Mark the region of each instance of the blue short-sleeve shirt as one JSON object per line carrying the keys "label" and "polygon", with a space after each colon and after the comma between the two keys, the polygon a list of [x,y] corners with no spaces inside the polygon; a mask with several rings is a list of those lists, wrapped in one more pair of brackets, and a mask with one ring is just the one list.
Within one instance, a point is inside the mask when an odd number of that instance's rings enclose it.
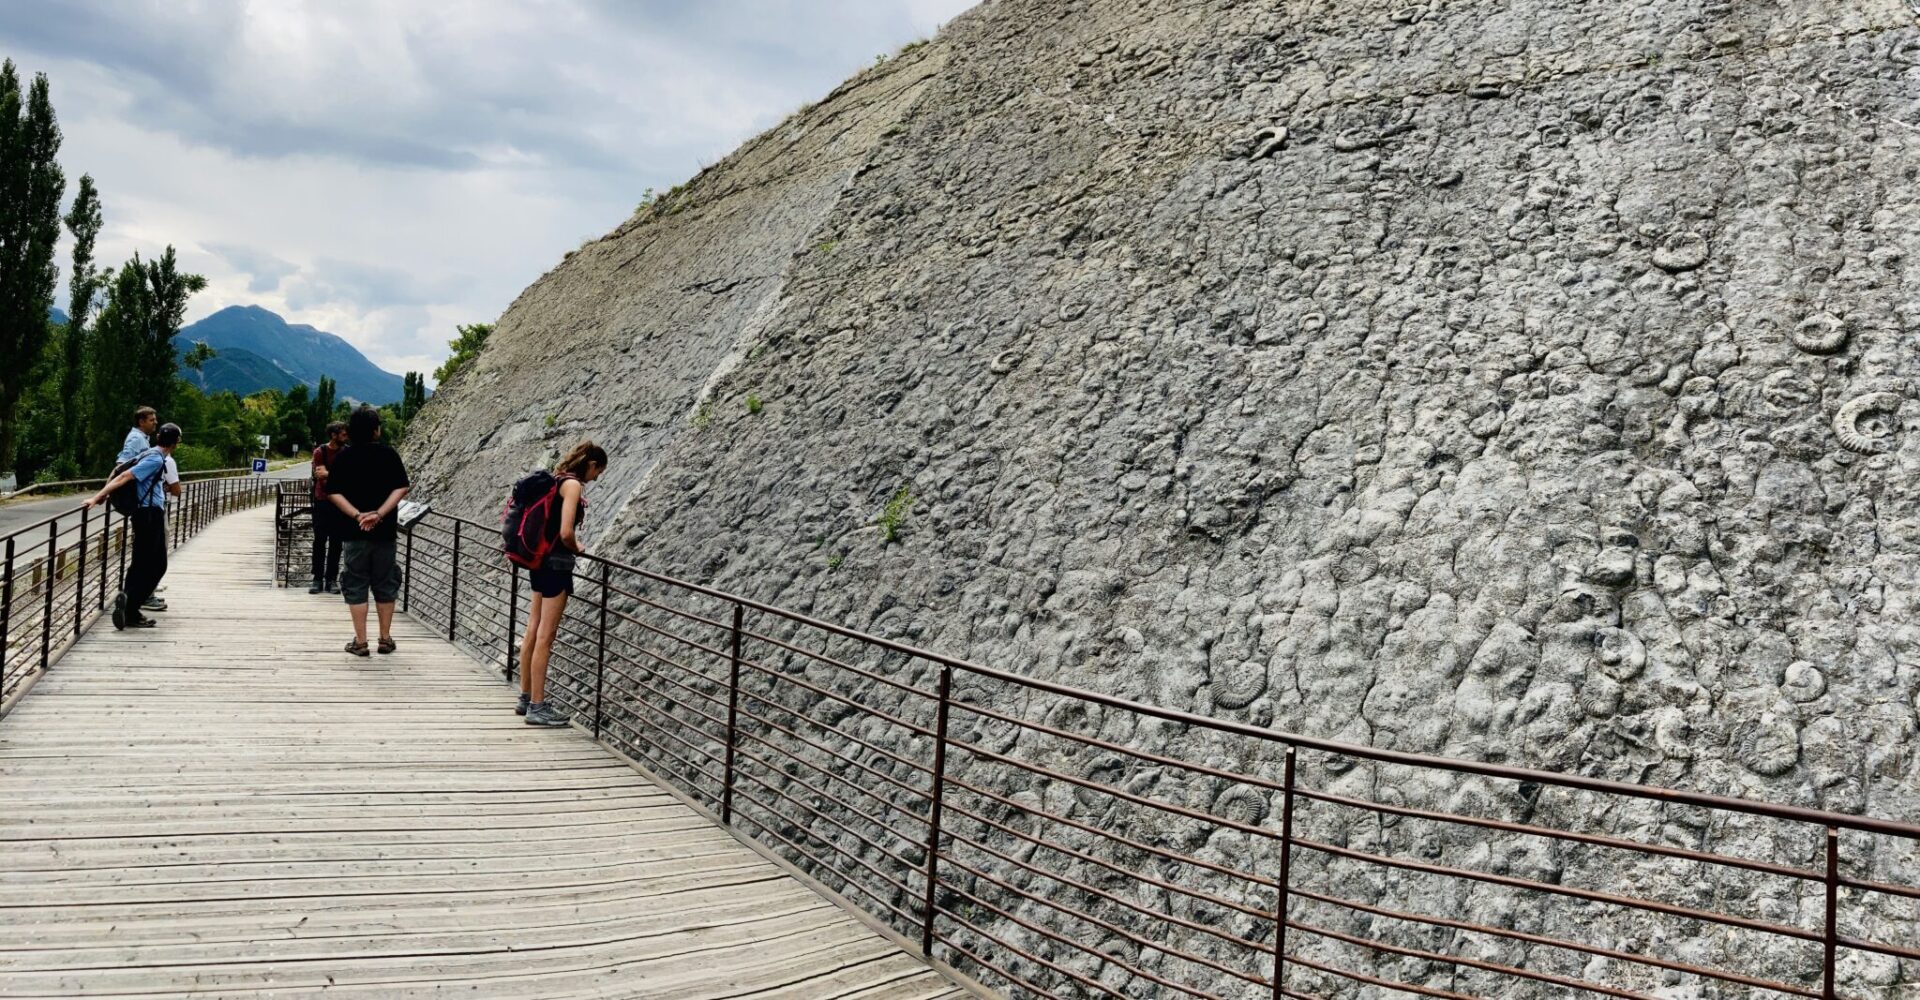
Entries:
{"label": "blue short-sleeve shirt", "polygon": [[165,482],[167,455],[159,449],[155,448],[147,451],[131,469],[134,479],[132,485],[136,492],[137,505],[142,508],[164,508],[166,499]]}
{"label": "blue short-sleeve shirt", "polygon": [[150,447],[149,437],[136,426],[131,428],[123,442],[123,446],[115,460],[116,465],[127,461],[138,456]]}

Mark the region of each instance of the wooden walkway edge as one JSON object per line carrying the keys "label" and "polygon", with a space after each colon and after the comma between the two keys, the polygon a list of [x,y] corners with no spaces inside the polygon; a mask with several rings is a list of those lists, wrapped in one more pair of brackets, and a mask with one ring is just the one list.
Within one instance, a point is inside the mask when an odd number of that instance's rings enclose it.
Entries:
{"label": "wooden walkway edge", "polygon": [[397,655],[358,660],[340,650],[350,632],[340,600],[271,586],[272,511],[237,513],[175,554],[159,629],[118,634],[103,622],[87,632],[0,724],[0,997],[634,997],[948,1000],[971,995],[592,741],[585,732],[527,728],[512,712],[512,691],[465,654],[403,615],[396,625]]}

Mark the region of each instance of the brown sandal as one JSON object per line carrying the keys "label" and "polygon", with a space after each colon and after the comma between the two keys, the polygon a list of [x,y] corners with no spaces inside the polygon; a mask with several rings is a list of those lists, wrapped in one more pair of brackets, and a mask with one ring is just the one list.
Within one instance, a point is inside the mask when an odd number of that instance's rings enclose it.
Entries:
{"label": "brown sandal", "polygon": [[397,646],[394,640],[390,637],[382,637],[378,639],[377,650],[380,654],[389,654],[395,651]]}
{"label": "brown sandal", "polygon": [[361,657],[365,657],[369,656],[369,648],[367,644],[354,638],[345,645],[345,651],[353,655]]}

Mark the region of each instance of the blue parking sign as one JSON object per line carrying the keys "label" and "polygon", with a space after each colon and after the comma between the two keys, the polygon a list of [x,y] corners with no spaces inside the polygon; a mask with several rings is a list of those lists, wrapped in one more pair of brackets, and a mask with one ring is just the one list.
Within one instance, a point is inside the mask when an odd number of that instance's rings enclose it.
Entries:
{"label": "blue parking sign", "polygon": [[263,458],[252,459],[251,466],[252,475],[264,475],[268,470],[268,460]]}

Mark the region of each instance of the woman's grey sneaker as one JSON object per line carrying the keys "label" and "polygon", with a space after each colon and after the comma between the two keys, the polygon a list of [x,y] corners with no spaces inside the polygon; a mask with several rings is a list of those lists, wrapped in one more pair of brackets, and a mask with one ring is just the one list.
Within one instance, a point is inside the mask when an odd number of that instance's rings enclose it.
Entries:
{"label": "woman's grey sneaker", "polygon": [[530,703],[530,695],[522,691],[518,698],[515,714],[523,716],[527,714]]}
{"label": "woman's grey sneaker", "polygon": [[568,717],[545,703],[535,703],[530,705],[525,717],[525,723],[532,726],[559,727],[568,725],[570,721]]}
{"label": "woman's grey sneaker", "polygon": [[167,603],[163,599],[156,597],[151,597],[139,606],[144,611],[164,612],[168,610]]}

